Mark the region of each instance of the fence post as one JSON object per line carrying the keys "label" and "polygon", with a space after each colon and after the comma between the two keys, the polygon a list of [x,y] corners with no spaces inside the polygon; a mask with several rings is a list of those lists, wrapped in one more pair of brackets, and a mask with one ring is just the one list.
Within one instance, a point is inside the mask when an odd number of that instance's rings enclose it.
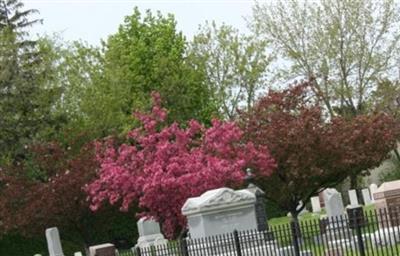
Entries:
{"label": "fence post", "polygon": [[[361,222],[361,218],[362,216],[357,214],[357,211],[352,211],[353,213],[353,217],[355,221],[354,223],[355,225],[356,235],[357,237],[358,247],[360,255],[361,256],[365,256],[365,249],[363,240],[362,236],[362,232],[361,228],[362,226],[360,222]],[[362,212],[361,214],[363,214]]]}
{"label": "fence post", "polygon": [[135,249],[135,255],[137,256],[141,256],[141,251],[139,246],[136,246]]}
{"label": "fence post", "polygon": [[234,230],[233,233],[235,246],[237,254],[237,256],[242,256],[240,241],[238,231],[236,230]]}
{"label": "fence post", "polygon": [[187,240],[184,238],[183,237],[180,241],[181,250],[182,254],[182,256],[189,256],[187,244]]}
{"label": "fence post", "polygon": [[300,252],[299,241],[298,242],[299,236],[299,223],[292,220],[290,224],[291,226],[292,235],[293,243],[295,254],[295,256],[300,256]]}

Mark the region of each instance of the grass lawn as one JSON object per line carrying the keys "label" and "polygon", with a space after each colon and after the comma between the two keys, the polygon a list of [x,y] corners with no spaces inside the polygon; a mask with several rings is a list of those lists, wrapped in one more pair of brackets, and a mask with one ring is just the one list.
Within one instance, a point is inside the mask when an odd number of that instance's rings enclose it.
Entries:
{"label": "grass lawn", "polygon": [[[290,223],[291,219],[291,217],[283,216],[285,217],[270,218],[272,219],[268,220],[268,225],[271,227],[275,227],[281,225],[286,225]],[[316,221],[320,219],[321,215],[323,215],[325,214],[325,210],[323,209],[321,213],[322,214],[315,214],[311,212],[306,213],[300,216],[299,215],[299,219],[300,223],[306,221],[311,221],[315,220]],[[374,210],[375,209],[375,205],[373,204],[367,206],[363,206],[364,210],[365,213],[369,213],[369,212]]]}

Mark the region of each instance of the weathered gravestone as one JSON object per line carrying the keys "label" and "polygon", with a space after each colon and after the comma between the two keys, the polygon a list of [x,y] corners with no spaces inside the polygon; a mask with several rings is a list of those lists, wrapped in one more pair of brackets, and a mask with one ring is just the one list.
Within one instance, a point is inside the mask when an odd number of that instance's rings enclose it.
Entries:
{"label": "weathered gravestone", "polygon": [[49,254],[49,256],[64,256],[61,244],[59,233],[58,229],[55,227],[47,229],[46,230],[45,232],[46,236],[47,243]]}
{"label": "weathered gravestone", "polygon": [[366,189],[362,189],[361,193],[362,191],[362,193],[364,204],[365,205],[370,205],[372,202],[370,192],[368,188],[364,188]]}
{"label": "weathered gravestone", "polygon": [[341,194],[335,189],[327,189],[324,191],[325,207],[327,215],[326,219],[327,225],[325,231],[327,232],[323,236],[326,241],[332,242],[338,238],[337,234],[342,233],[347,237],[347,232],[343,232],[343,230],[347,229],[347,224],[344,217],[345,211]]}
{"label": "weathered gravestone", "polygon": [[376,184],[372,184],[369,186],[371,197],[372,202],[375,202],[374,195],[378,189],[378,186]]}
{"label": "weathered gravestone", "polygon": [[325,207],[328,219],[329,218],[333,218],[343,216],[345,211],[341,194],[335,189],[331,188],[324,190],[324,195]]}
{"label": "weathered gravestone", "polygon": [[205,192],[201,196],[188,199],[182,208],[182,214],[187,217],[189,230],[191,238],[200,238],[229,233],[231,233],[235,230],[239,231],[244,230],[257,230],[256,212],[255,209],[256,197],[253,193],[245,189],[236,191],[229,188],[220,188]]}
{"label": "weathered gravestone", "polygon": [[114,245],[110,243],[105,243],[107,244],[102,244],[89,247],[89,256],[117,256],[116,249]]}
{"label": "weathered gravestone", "polygon": [[138,241],[136,246],[140,247],[140,248],[152,246],[152,245],[157,244],[158,245],[167,243],[167,240],[166,240],[161,232],[159,223],[156,221],[152,219],[145,218],[141,218],[137,223],[137,224],[139,235]]}
{"label": "weathered gravestone", "polygon": [[380,224],[382,227],[391,226],[396,226],[400,225],[400,180],[396,180],[394,181],[386,182],[382,184],[374,194],[374,198],[376,207],[379,212],[378,215]]}
{"label": "weathered gravestone", "polygon": [[320,213],[321,211],[321,209],[320,200],[318,196],[314,196],[316,197],[311,197],[312,212],[315,213]]}
{"label": "weathered gravestone", "polygon": [[357,195],[357,191],[353,189],[354,190],[350,190],[348,191],[350,203],[351,206],[358,206],[359,204]]}

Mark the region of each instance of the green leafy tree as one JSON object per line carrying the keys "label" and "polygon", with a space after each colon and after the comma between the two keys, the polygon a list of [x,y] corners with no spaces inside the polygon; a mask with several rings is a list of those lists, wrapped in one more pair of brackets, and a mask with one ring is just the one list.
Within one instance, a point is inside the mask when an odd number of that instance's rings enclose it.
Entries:
{"label": "green leafy tree", "polygon": [[264,88],[267,69],[272,59],[266,52],[267,42],[254,36],[248,36],[240,34],[238,30],[230,26],[224,24],[218,27],[215,22],[207,23],[201,27],[199,33],[195,36],[191,45],[191,57],[193,62],[205,72],[207,79],[207,83],[210,88],[223,116],[229,119],[233,119],[236,115],[239,108],[243,108],[247,109],[251,108],[260,90]]}
{"label": "green leafy tree", "polygon": [[47,83],[51,74],[51,65],[47,61],[47,49],[41,41],[34,41],[27,39],[28,33],[27,28],[41,21],[34,19],[29,19],[31,14],[35,13],[37,10],[23,10],[22,2],[10,0],[8,1],[0,1],[0,124],[1,128],[0,135],[0,164],[6,162],[18,162],[25,158],[24,147],[37,138],[44,128],[51,124],[50,114],[55,92]]}
{"label": "green leafy tree", "polygon": [[133,110],[141,109],[150,106],[150,93],[157,90],[165,101],[165,105],[169,110],[170,120],[179,121],[195,118],[201,120],[210,120],[210,116],[215,112],[215,107],[211,99],[209,90],[203,73],[188,61],[186,55],[187,42],[181,32],[176,31],[176,22],[172,14],[164,17],[158,12],[155,16],[148,10],[143,18],[137,8],[132,15],[125,17],[125,21],[119,28],[117,33],[109,37],[105,46],[104,59],[104,78],[105,82],[100,92],[109,94],[118,100],[118,105],[114,106],[120,115],[130,116]]}
{"label": "green leafy tree", "polygon": [[289,72],[283,74],[284,78],[310,77],[314,78],[314,94],[321,98],[330,116],[339,115],[352,117],[370,111],[371,92],[376,90],[378,79],[391,78],[396,74],[396,62],[398,57],[400,42],[400,15],[398,4],[392,0],[377,1],[371,0],[322,0],[317,2],[311,1],[281,0],[265,4],[257,4],[254,9],[253,19],[251,23],[253,30],[271,41],[275,51],[279,54],[281,60],[288,60],[291,65]]}

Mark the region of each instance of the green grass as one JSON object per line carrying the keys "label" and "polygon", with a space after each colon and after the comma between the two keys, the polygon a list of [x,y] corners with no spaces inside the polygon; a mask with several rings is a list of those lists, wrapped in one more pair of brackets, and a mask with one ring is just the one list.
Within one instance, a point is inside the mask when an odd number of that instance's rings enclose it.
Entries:
{"label": "green grass", "polygon": [[[268,222],[269,227],[273,227],[281,225],[285,225],[290,224],[290,223],[292,219],[291,217],[283,216],[285,217],[281,217],[271,218]],[[322,214],[317,214],[309,212],[299,216],[299,219],[300,223],[306,221],[316,221],[320,219],[321,215],[325,215],[325,210],[323,209],[321,213]],[[364,213],[368,213],[374,210],[375,209],[375,205],[371,204],[373,205],[363,206],[364,212]]]}

